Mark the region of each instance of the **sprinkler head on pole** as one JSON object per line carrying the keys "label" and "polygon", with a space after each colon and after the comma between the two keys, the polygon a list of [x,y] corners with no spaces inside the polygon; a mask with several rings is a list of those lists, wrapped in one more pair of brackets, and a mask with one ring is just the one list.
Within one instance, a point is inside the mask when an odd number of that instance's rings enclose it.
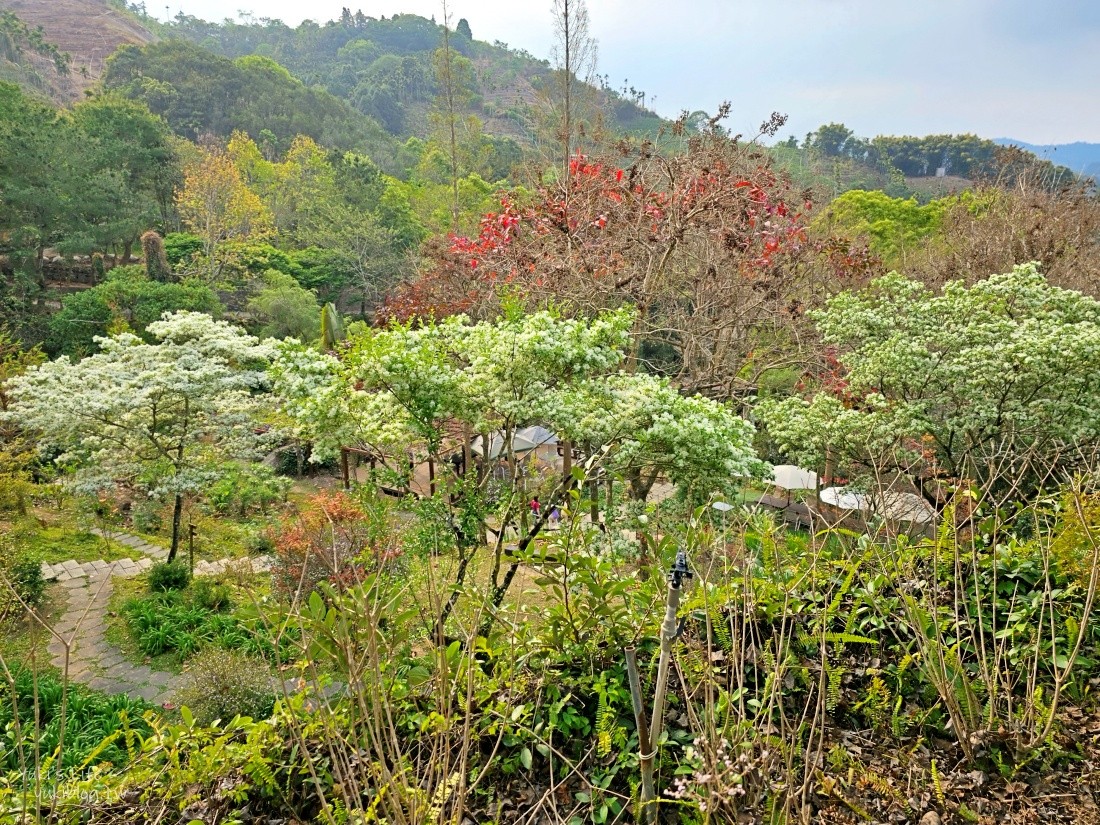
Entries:
{"label": "sprinkler head on pole", "polygon": [[679,549],[675,561],[668,574],[668,578],[670,583],[673,588],[678,589],[682,587],[684,578],[690,579],[694,576],[688,566],[685,550]]}

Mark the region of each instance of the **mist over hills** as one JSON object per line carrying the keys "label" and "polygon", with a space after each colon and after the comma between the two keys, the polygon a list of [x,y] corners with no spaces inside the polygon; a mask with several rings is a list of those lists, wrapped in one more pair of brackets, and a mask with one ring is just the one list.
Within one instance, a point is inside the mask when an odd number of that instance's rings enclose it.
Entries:
{"label": "mist over hills", "polygon": [[1031,152],[1041,158],[1066,167],[1079,174],[1092,177],[1100,177],[1100,143],[1076,142],[1065,144],[1034,144],[1011,138],[993,138],[994,142],[1004,146],[1013,145]]}

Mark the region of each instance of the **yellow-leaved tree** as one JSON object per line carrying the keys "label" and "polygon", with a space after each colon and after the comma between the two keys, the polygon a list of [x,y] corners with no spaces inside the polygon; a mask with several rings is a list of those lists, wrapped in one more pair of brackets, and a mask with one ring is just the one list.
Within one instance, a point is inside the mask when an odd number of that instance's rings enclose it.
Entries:
{"label": "yellow-leaved tree", "polygon": [[210,280],[216,280],[223,264],[217,253],[220,245],[226,241],[247,238],[258,239],[270,236],[275,232],[272,214],[259,197],[248,188],[238,168],[228,153],[221,149],[203,150],[200,157],[186,167],[183,185],[177,193],[176,203],[183,223],[203,240],[205,259]]}

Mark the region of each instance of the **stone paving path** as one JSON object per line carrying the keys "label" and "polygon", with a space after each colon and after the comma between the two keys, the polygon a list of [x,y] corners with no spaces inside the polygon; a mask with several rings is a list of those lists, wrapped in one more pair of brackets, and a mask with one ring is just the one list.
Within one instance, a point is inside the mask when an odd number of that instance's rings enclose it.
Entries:
{"label": "stone paving path", "polygon": [[53,637],[48,647],[52,663],[64,673],[67,667],[69,679],[107,693],[122,693],[157,704],[163,704],[175,689],[181,677],[127,661],[120,651],[105,640],[107,606],[113,590],[112,575],[135,575],[107,569],[94,571],[85,576],[69,578],[61,583],[67,592],[68,607],[53,630],[62,638]]}
{"label": "stone paving path", "polygon": [[[106,693],[121,693],[157,704],[166,702],[179,684],[181,677],[127,661],[120,651],[105,640],[107,607],[113,590],[113,577],[133,577],[149,569],[156,560],[166,559],[168,551],[136,536],[113,532],[100,534],[145,554],[145,558],[80,563],[72,560],[50,565],[43,563],[42,570],[44,579],[60,582],[66,590],[67,608],[53,630],[60,636],[51,639],[48,648],[52,663],[63,672],[67,671],[70,679]],[[230,568],[243,568],[249,572],[265,570],[270,566],[266,559],[226,559],[195,564],[195,576],[216,575]]]}

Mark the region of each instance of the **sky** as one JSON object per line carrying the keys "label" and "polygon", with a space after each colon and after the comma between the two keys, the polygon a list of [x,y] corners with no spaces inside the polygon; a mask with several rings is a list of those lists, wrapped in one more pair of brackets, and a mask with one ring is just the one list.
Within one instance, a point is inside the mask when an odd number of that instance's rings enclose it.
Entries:
{"label": "sky", "polygon": [[[972,132],[986,138],[1009,137],[1037,144],[1100,140],[1100,0],[678,0],[588,0],[592,34],[598,41],[598,73],[608,75],[612,87],[635,86],[659,113],[672,118],[684,110],[714,112],[723,100],[733,104],[728,126],[735,132],[751,133],[776,110],[790,117],[780,136],[803,136],[825,122],[843,122],[860,136]],[[374,17],[407,12],[442,19],[441,0],[310,0],[168,0],[167,10],[219,21],[243,11],[295,25],[306,17],[322,22],[339,16],[342,5]],[[466,17],[476,39],[502,42],[548,59],[553,47],[551,0],[448,0],[452,23]],[[164,19],[162,0],[146,0],[149,11]]]}

